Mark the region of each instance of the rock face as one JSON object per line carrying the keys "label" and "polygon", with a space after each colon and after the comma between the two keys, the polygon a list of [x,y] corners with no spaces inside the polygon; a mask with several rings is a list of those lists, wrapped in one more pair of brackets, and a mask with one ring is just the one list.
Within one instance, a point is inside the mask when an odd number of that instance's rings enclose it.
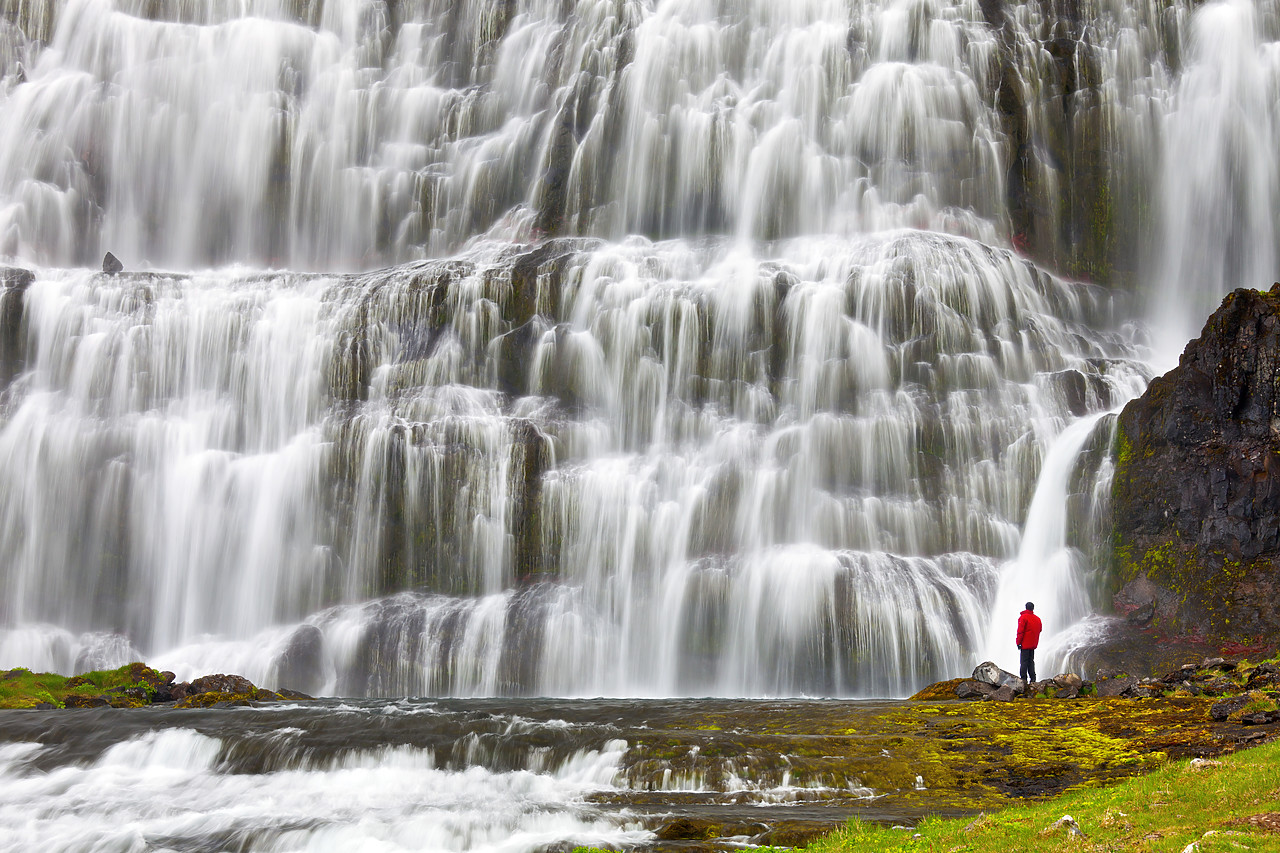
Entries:
{"label": "rock face", "polygon": [[1120,588],[1114,600],[1117,611],[1168,633],[1181,633],[1237,642],[1265,639],[1280,630],[1280,576],[1274,568],[1280,555],[1280,282],[1267,293],[1242,289],[1231,293],[1184,352],[1176,369],[1152,382],[1145,394],[1127,405],[1120,416],[1113,502],[1114,567]]}

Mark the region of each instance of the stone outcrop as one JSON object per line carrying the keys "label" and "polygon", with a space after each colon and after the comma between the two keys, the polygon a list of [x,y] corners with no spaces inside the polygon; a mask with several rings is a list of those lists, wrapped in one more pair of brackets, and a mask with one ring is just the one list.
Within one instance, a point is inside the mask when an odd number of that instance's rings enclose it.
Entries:
{"label": "stone outcrop", "polygon": [[1001,672],[994,664],[981,664],[970,679],[956,679],[931,684],[911,697],[912,701],[936,702],[959,699],[969,701],[1012,701],[1016,698],[1037,700],[1112,699],[1215,699],[1226,696],[1213,705],[1209,715],[1215,721],[1229,720],[1247,726],[1280,722],[1280,661],[1274,660],[1251,664],[1248,660],[1230,661],[1219,657],[1181,666],[1158,677],[1137,677],[1120,672],[1100,671],[1097,681],[1085,681],[1072,672],[1026,685],[1011,675],[1018,686],[1008,683],[996,687],[996,680]]}
{"label": "stone outcrop", "polygon": [[1274,570],[1280,557],[1280,286],[1267,293],[1242,289],[1230,294],[1206,324],[1200,337],[1188,344],[1176,369],[1154,380],[1144,395],[1126,405],[1119,419],[1116,473],[1113,490],[1113,532],[1116,609],[1141,627],[1156,627],[1163,633],[1208,638],[1223,642],[1256,643],[1280,632],[1280,575]]}

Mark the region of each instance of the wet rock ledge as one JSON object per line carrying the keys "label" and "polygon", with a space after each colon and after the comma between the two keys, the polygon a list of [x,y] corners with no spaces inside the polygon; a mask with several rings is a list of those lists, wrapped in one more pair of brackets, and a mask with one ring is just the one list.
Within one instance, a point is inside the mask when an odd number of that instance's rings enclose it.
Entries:
{"label": "wet rock ledge", "polygon": [[189,682],[178,682],[173,672],[160,672],[140,662],[135,662],[114,670],[93,671],[70,677],[49,673],[33,673],[21,667],[0,673],[0,708],[25,708],[43,710],[104,707],[131,708],[159,705],[181,708],[221,708],[284,701],[308,700],[314,698],[301,692],[285,689],[273,691],[258,687],[242,676],[223,674],[204,675]]}

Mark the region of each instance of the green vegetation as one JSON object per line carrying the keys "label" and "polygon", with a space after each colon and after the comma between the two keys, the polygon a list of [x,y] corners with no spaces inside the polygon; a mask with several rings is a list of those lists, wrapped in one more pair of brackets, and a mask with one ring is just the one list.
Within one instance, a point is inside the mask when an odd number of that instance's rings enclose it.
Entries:
{"label": "green vegetation", "polygon": [[34,708],[44,702],[62,708],[69,697],[91,698],[104,695],[115,707],[139,707],[148,704],[157,686],[165,681],[161,674],[141,663],[133,663],[113,670],[95,671],[71,677],[50,673],[33,673],[23,667],[0,673],[0,708],[11,709]]}
{"label": "green vegetation", "polygon": [[[1280,812],[1280,743],[1275,742],[1213,761],[1173,762],[1150,774],[1106,787],[1073,791],[1049,801],[1013,806],[974,818],[926,819],[910,831],[859,821],[808,848],[819,853],[890,851],[1005,853],[1012,848],[1057,851],[1182,851],[1194,842],[1196,853],[1243,850],[1280,852],[1280,835],[1267,830],[1268,818],[1249,823],[1249,817]],[[1053,825],[1065,815],[1071,815],[1083,836]]]}

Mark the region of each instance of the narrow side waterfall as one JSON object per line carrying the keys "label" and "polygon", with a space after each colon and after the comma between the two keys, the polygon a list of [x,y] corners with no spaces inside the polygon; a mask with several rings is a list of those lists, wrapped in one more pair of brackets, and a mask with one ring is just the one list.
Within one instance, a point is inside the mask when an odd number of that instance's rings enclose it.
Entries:
{"label": "narrow side waterfall", "polygon": [[[998,3],[936,0],[173,0],[0,0],[0,664],[67,671],[143,658],[182,676],[221,669],[313,692],[346,695],[900,695],[971,668],[1005,631],[1007,596],[1037,599],[1062,631],[1093,610],[1105,555],[1092,535],[1106,491],[1106,442],[1088,425],[1142,390],[1151,373],[1147,319],[1163,304],[1197,318],[1210,291],[1271,282],[1277,233],[1276,102],[1280,8],[1275,0]],[[124,260],[124,274],[92,273],[107,250]]]}
{"label": "narrow side waterfall", "polygon": [[1265,289],[1280,276],[1280,167],[1275,154],[1280,148],[1280,17],[1274,4],[1226,0],[1204,6],[1194,17],[1188,53],[1188,67],[1182,77],[1167,121],[1166,148],[1159,188],[1161,228],[1151,282],[1153,327],[1157,330],[1156,358],[1163,370],[1173,367],[1186,342],[1197,335],[1204,320],[1227,292],[1241,285]]}

